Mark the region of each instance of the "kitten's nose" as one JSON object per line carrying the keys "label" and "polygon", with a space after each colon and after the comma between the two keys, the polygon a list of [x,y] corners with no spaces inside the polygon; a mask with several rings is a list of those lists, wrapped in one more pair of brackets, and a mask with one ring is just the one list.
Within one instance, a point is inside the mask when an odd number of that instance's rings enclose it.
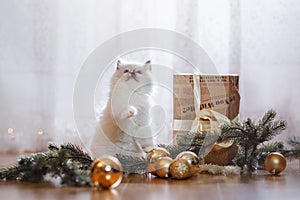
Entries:
{"label": "kitten's nose", "polygon": [[135,71],[134,70],[130,70],[129,72],[129,76],[134,76],[135,75]]}

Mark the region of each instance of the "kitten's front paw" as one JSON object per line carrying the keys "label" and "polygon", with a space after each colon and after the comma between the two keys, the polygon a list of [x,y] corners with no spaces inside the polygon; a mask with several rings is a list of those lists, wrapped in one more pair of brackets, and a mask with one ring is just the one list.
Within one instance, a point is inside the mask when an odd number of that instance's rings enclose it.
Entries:
{"label": "kitten's front paw", "polygon": [[122,114],[122,118],[125,119],[126,118],[130,118],[137,114],[137,112],[138,112],[136,108],[132,106],[129,106],[127,111]]}

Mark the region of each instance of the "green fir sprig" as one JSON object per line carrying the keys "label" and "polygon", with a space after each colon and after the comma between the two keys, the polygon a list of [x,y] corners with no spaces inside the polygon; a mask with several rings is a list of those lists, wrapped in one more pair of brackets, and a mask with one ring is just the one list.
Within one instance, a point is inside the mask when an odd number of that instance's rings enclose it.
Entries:
{"label": "green fir sprig", "polygon": [[261,120],[256,123],[251,119],[249,118],[241,123],[237,122],[232,122],[221,126],[221,136],[222,140],[232,139],[240,146],[238,154],[235,158],[234,162],[243,169],[246,165],[249,171],[255,171],[257,168],[259,151],[258,153],[258,147],[263,143],[272,139],[277,135],[281,133],[286,128],[287,124],[285,120],[275,120],[276,114],[275,110],[268,110],[264,115]]}
{"label": "green fir sprig", "polygon": [[157,146],[162,147],[169,151],[171,155],[171,158],[175,159],[177,155],[182,152],[188,150],[192,151],[198,155],[199,151],[202,146],[204,138],[203,135],[201,135],[195,132],[188,132],[186,133],[177,135],[177,140],[176,144],[168,145],[164,144],[160,144]]}
{"label": "green fir sprig", "polygon": [[298,136],[294,136],[290,138],[289,138],[287,143],[292,147],[287,153],[287,157],[291,159],[300,159],[300,137]]}
{"label": "green fir sprig", "polygon": [[142,174],[146,173],[147,164],[145,158],[136,156],[126,155],[120,154],[116,154],[116,156],[122,165],[123,171],[127,173],[131,173]]}
{"label": "green fir sprig", "polygon": [[9,180],[16,180],[25,182],[29,182],[38,183],[46,181],[48,177],[59,179],[62,185],[75,186],[89,186],[91,185],[89,173],[89,167],[92,162],[92,158],[79,147],[79,146],[71,144],[64,144],[60,146],[57,146],[51,143],[48,147],[49,151],[40,153],[26,154],[20,156],[15,165],[10,167],[4,168],[0,170],[0,179]]}
{"label": "green fir sprig", "polygon": [[206,149],[214,145],[215,141],[217,141],[219,134],[209,131],[204,131],[200,132],[190,132],[183,134],[177,136],[177,143],[174,145],[169,145],[161,144],[157,146],[162,147],[166,149],[170,152],[172,158],[174,158],[180,153],[184,151],[191,151],[198,155],[202,158],[204,156]]}

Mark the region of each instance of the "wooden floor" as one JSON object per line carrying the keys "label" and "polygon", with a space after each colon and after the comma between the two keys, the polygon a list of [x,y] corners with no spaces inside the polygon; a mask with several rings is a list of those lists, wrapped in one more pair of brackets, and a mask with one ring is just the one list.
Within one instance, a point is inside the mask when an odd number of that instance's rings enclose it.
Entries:
{"label": "wooden floor", "polygon": [[[56,199],[68,199],[77,200],[89,199],[93,200],[104,199],[140,199],[144,200],[151,199],[163,200],[168,199],[172,200],[179,199],[187,200],[194,199],[198,200],[203,199],[209,200],[214,199],[252,199],[274,200],[277,199],[283,200],[294,199],[300,199],[300,182],[299,165],[297,161],[296,163],[288,163],[288,167],[281,176],[271,176],[263,171],[259,171],[256,175],[248,176],[232,176],[212,175],[202,174],[187,180],[166,180],[137,175],[130,175],[124,179],[120,186],[113,190],[95,191],[91,188],[61,187],[48,184],[34,184],[0,181],[0,199],[19,200],[23,200],[28,199],[32,200],[37,199],[41,200]],[[16,156],[10,155],[0,155],[0,167],[8,166],[16,161]]]}

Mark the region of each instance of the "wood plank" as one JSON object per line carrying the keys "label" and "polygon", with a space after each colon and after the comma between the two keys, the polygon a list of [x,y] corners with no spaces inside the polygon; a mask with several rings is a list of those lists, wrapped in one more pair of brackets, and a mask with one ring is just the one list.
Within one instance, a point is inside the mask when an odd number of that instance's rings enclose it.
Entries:
{"label": "wood plank", "polygon": [[[162,179],[139,175],[130,175],[124,178],[120,186],[113,190],[96,191],[91,188],[69,187],[63,187],[45,183],[43,184],[19,183],[15,181],[0,181],[0,198],[13,200],[26,199],[41,199],[45,200],[52,199],[70,199],[74,200],[81,199],[141,199],[145,200],[152,199],[238,199],[289,199],[299,199],[300,195],[300,184],[299,165],[297,161],[296,163],[289,163],[288,168],[279,176],[272,176],[261,170],[257,174],[250,176],[229,176],[200,174],[195,177],[185,180]],[[1,155],[0,166],[2,167],[12,164],[16,159],[16,155]]]}

